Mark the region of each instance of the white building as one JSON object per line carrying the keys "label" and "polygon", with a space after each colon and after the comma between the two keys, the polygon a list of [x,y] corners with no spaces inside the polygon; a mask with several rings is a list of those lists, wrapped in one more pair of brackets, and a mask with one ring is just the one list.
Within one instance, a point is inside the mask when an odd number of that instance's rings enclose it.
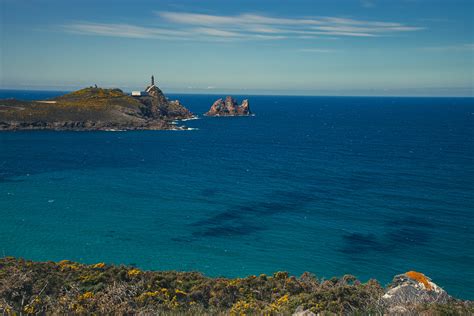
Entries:
{"label": "white building", "polygon": [[132,91],[131,95],[137,97],[143,96],[147,96],[148,94],[147,92],[141,91]]}
{"label": "white building", "polygon": [[151,79],[151,85],[146,88],[146,91],[132,91],[131,96],[136,97],[138,97],[149,96],[149,92],[154,88],[155,88],[154,80],[154,76],[152,74]]}

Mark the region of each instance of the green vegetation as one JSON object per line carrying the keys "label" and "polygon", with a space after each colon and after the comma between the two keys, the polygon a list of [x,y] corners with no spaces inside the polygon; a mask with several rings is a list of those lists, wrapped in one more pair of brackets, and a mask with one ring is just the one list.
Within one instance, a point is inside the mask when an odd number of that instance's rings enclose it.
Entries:
{"label": "green vegetation", "polygon": [[76,91],[51,99],[59,104],[67,106],[78,106],[87,107],[91,106],[96,107],[101,107],[115,105],[123,106],[131,108],[141,108],[143,105],[137,100],[125,94],[119,89],[112,89],[94,88],[86,88]]}
{"label": "green vegetation", "polygon": [[56,98],[42,101],[21,101],[12,99],[0,101],[0,122],[21,122],[25,124],[36,122],[42,122],[47,123],[71,121],[74,122],[86,122],[84,121],[98,122],[102,121],[114,123],[117,125],[126,124],[143,120],[142,114],[144,106],[138,101],[124,94],[120,89],[85,88]]}
{"label": "green vegetation", "polygon": [[[380,314],[384,312],[380,299],[385,290],[374,279],[362,284],[351,275],[327,280],[320,280],[307,272],[297,279],[285,272],[278,272],[271,276],[264,275],[233,279],[221,278],[209,278],[195,272],[167,272],[143,271],[132,267],[108,265],[103,263],[85,265],[65,260],[60,262],[35,262],[8,257],[0,260],[0,313],[52,314],[65,314],[76,313],[80,314],[139,313],[154,314],[158,313],[171,314],[225,314],[238,315],[251,314],[284,315],[291,314],[298,308],[324,314]],[[456,302],[451,304],[419,306],[419,311],[427,315],[448,314],[468,314],[474,312],[472,305]]]}

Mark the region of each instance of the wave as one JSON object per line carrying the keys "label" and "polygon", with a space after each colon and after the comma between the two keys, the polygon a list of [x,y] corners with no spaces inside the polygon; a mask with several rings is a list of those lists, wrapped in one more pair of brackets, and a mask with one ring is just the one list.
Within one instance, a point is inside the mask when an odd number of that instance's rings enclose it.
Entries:
{"label": "wave", "polygon": [[185,121],[196,120],[200,119],[199,116],[193,116],[193,117],[180,120],[178,121],[183,121],[184,122]]}

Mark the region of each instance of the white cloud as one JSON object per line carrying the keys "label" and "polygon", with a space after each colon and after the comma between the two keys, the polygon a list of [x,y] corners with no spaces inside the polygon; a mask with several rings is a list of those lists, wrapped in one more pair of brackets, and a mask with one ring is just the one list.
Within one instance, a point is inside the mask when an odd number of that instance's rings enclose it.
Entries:
{"label": "white cloud", "polygon": [[65,29],[70,32],[80,34],[106,36],[115,37],[138,38],[169,38],[169,39],[186,36],[187,32],[176,30],[144,27],[127,24],[112,24],[100,23],[80,22],[67,25],[63,25]]}
{"label": "white cloud", "polygon": [[128,24],[113,24],[90,22],[79,22],[63,26],[67,31],[82,34],[117,37],[138,38],[152,38],[173,40],[178,39],[207,40],[275,40],[288,39],[309,40],[323,37],[330,38],[335,36],[340,37],[377,37],[395,33],[421,31],[423,27],[405,25],[400,23],[381,21],[366,21],[339,17],[297,18],[277,17],[248,13],[236,15],[216,15],[182,12],[156,11],[155,15],[160,19],[160,27],[151,27]]}
{"label": "white cloud", "polygon": [[203,27],[199,27],[201,28],[197,28],[191,29],[192,33],[202,34],[206,35],[222,37],[237,37],[241,36],[241,34],[236,32],[228,31],[219,29]]}
{"label": "white cloud", "polygon": [[226,31],[237,31],[246,34],[253,35],[261,33],[267,33],[278,34],[286,38],[291,34],[305,34],[332,35],[362,37],[380,36],[381,33],[392,33],[418,31],[424,28],[405,25],[400,23],[380,21],[367,21],[336,17],[302,18],[293,18],[273,17],[249,13],[232,16],[189,13],[183,12],[158,11],[154,13],[165,21],[176,27],[183,28],[191,25],[194,26],[198,25],[210,27]]}

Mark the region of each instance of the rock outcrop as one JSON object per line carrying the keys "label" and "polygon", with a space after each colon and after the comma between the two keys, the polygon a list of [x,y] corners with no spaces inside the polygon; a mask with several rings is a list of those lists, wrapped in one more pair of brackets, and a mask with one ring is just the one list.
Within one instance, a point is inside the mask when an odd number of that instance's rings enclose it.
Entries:
{"label": "rock outcrop", "polygon": [[147,111],[146,115],[148,115],[153,118],[163,118],[176,120],[177,119],[185,119],[194,117],[192,113],[186,108],[177,100],[169,101],[161,90],[156,85],[152,84],[146,88],[147,96],[142,96],[137,99],[147,107]]}
{"label": "rock outcrop", "polygon": [[316,316],[316,314],[311,311],[312,310],[306,309],[306,310],[302,307],[304,306],[298,306],[294,313],[293,312],[292,316]]}
{"label": "rock outcrop", "polygon": [[224,101],[222,98],[215,101],[207,113],[204,114],[207,116],[246,116],[251,115],[248,99],[244,100],[240,106],[231,96],[227,96]]}
{"label": "rock outcrop", "polygon": [[403,274],[396,275],[391,283],[382,297],[382,303],[389,314],[401,314],[413,312],[416,307],[425,304],[446,304],[452,299],[447,293],[447,292],[433,282],[423,274],[415,271],[410,271]]}

